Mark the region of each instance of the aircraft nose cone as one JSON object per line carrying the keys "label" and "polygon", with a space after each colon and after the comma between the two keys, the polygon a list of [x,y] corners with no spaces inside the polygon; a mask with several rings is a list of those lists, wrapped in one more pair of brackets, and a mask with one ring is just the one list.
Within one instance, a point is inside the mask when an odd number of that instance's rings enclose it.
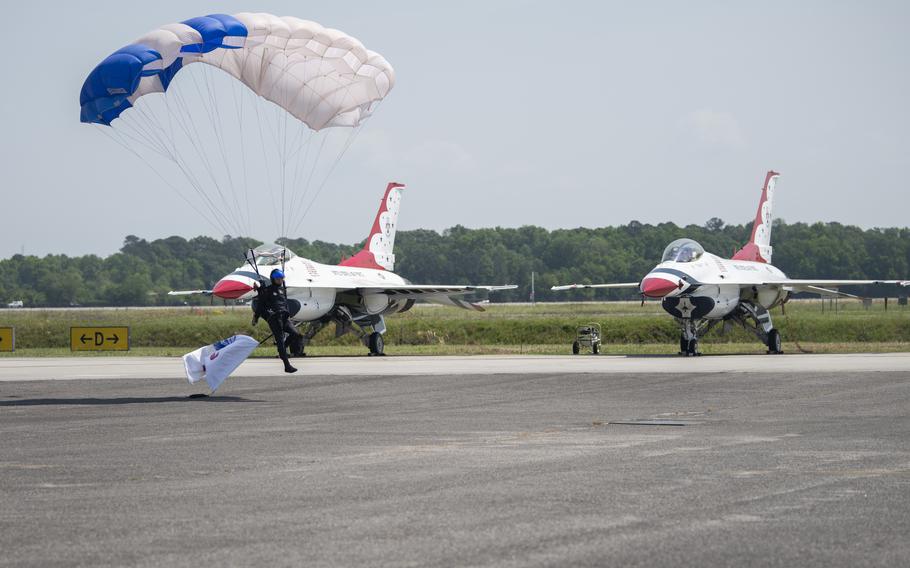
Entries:
{"label": "aircraft nose cone", "polygon": [[653,298],[661,298],[665,296],[669,293],[678,289],[679,287],[677,282],[674,282],[661,277],[653,276],[649,276],[644,279],[640,285],[640,289],[643,295]]}
{"label": "aircraft nose cone", "polygon": [[236,280],[226,278],[219,281],[212,290],[213,295],[225,299],[237,299],[253,290],[252,286]]}

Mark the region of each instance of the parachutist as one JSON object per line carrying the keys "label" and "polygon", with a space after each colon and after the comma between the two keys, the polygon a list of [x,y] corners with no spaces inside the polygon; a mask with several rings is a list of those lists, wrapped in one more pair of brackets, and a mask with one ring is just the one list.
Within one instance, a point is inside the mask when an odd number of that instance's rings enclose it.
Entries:
{"label": "parachutist", "polygon": [[292,352],[296,355],[302,350],[302,337],[289,321],[290,314],[288,309],[287,296],[283,272],[276,268],[270,274],[269,284],[264,286],[256,286],[257,294],[256,311],[254,317],[254,325],[258,317],[266,319],[273,334],[277,346],[278,354],[284,364],[284,371],[292,374],[298,370],[290,364],[286,346],[286,333],[289,340]]}

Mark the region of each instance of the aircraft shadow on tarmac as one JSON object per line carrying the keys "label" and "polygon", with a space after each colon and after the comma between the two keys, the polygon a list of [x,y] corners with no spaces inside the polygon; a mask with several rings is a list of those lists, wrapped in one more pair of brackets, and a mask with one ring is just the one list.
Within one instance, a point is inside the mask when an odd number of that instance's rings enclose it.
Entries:
{"label": "aircraft shadow on tarmac", "polygon": [[262,401],[233,396],[211,396],[187,397],[170,396],[168,397],[126,397],[104,398],[53,398],[31,399],[0,400],[0,407],[33,406],[82,405],[93,406],[161,403],[176,402],[210,402],[233,403],[253,403]]}

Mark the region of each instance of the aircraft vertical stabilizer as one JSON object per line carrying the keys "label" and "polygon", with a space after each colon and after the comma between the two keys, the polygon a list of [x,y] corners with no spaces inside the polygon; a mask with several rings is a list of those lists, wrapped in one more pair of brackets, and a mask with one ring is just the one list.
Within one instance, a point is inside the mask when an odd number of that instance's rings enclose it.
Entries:
{"label": "aircraft vertical stabilizer", "polygon": [[758,262],[771,263],[773,249],[770,244],[772,221],[772,206],[775,184],[780,174],[774,171],[769,171],[766,175],[756,216],[753,225],[750,241],[733,255],[732,259]]}
{"label": "aircraft vertical stabilizer", "polygon": [[340,266],[367,268],[390,271],[394,270],[395,256],[393,251],[401,198],[401,190],[405,185],[391,181],[388,185],[382,200],[370,233],[366,241],[364,248],[353,256],[340,262]]}

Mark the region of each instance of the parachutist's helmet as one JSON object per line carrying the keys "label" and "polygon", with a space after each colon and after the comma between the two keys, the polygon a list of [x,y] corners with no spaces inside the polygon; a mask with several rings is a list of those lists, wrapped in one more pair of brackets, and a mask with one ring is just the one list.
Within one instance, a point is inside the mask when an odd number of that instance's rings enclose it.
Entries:
{"label": "parachutist's helmet", "polygon": [[270,274],[270,279],[272,280],[281,279],[285,278],[285,274],[279,269],[275,268],[277,269],[272,270]]}

